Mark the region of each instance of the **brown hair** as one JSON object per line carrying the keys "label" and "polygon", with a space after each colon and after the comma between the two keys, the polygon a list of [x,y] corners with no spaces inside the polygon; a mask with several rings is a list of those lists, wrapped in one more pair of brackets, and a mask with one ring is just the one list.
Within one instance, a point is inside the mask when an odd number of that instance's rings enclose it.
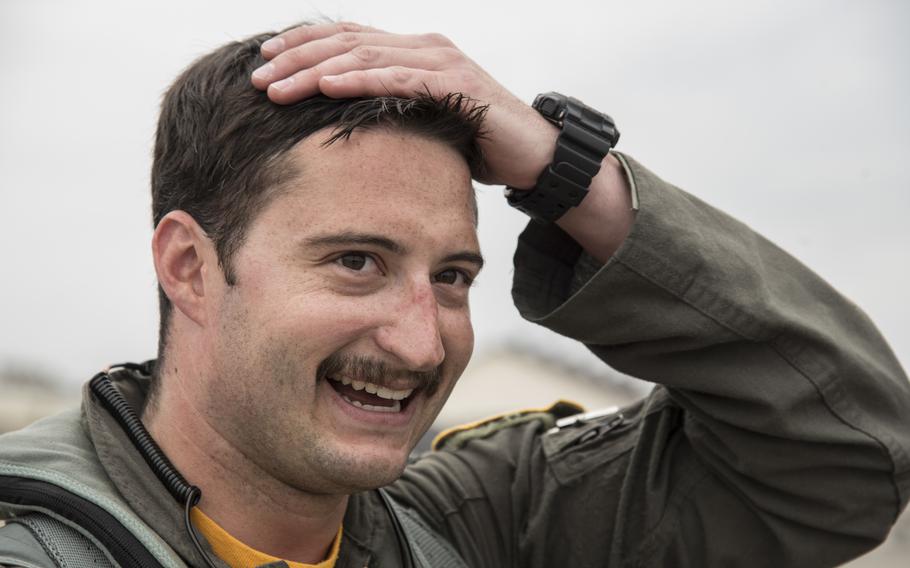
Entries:
{"label": "brown hair", "polygon": [[[356,129],[383,127],[399,128],[449,144],[463,156],[476,175],[483,164],[477,140],[482,135],[481,126],[486,108],[457,93],[435,98],[428,93],[416,93],[413,98],[384,97],[359,99],[333,99],[319,95],[288,106],[273,104],[265,93],[254,88],[249,80],[253,70],[265,63],[260,54],[260,45],[276,33],[265,33],[223,46],[197,60],[182,73],[164,95],[157,131],[151,178],[153,222],[155,226],[171,210],[184,210],[192,216],[214,243],[226,281],[233,285],[232,255],[242,245],[248,225],[274,195],[280,181],[291,174],[283,156],[299,141],[326,127],[336,127],[326,145],[349,136]],[[158,355],[160,366],[165,352],[171,303],[159,285],[160,330]]]}

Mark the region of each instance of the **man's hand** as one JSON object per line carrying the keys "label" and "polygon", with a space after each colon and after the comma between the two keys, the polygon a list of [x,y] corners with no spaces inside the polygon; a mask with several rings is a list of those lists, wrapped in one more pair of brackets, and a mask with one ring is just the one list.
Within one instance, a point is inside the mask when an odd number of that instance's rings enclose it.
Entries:
{"label": "man's hand", "polygon": [[481,105],[489,105],[484,125],[487,136],[481,142],[486,169],[483,182],[525,188],[533,187],[539,175],[552,159],[558,130],[529,106],[510,93],[445,37],[439,34],[401,35],[351,23],[335,23],[296,27],[262,44],[262,55],[270,62],[253,72],[252,80],[255,87],[267,91],[269,98],[278,104],[290,104],[319,93],[338,98],[381,96],[413,97],[417,92],[440,96],[453,92],[463,93]]}
{"label": "man's hand", "polygon": [[[534,186],[539,175],[551,162],[559,132],[554,126],[507,90],[443,36],[438,34],[401,35],[351,23],[339,23],[296,27],[262,44],[262,55],[270,62],[253,72],[252,81],[256,87],[267,91],[270,99],[279,104],[290,104],[319,93],[338,98],[381,96],[413,97],[418,92],[437,96],[459,92],[489,107],[484,124],[486,135],[480,142],[486,168],[482,182],[526,189]],[[628,185],[616,157],[608,155],[591,185],[589,194],[580,206],[568,212],[556,222],[594,257],[605,263],[621,244],[631,228],[633,217]]]}

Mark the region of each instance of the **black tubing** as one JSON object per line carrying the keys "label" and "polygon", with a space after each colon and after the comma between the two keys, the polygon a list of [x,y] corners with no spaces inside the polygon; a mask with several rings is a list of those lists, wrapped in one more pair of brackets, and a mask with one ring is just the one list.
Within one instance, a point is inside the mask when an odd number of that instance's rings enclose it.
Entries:
{"label": "black tubing", "polygon": [[[208,568],[217,568],[201,545],[190,518],[190,511],[201,499],[201,491],[198,487],[191,485],[173,465],[150,435],[134,410],[113,384],[107,370],[95,375],[90,382],[90,389],[99,399],[121,426],[149,466],[168,491],[184,508],[184,517],[185,527],[191,538],[194,545]],[[130,363],[115,366],[145,373],[149,372],[147,365],[138,365]]]}
{"label": "black tubing", "polygon": [[90,382],[90,389],[98,397],[124,430],[152,470],[169,492],[179,503],[184,504],[195,497],[190,506],[194,506],[198,501],[200,493],[197,488],[189,484],[165,455],[146,429],[134,410],[113,384],[108,373],[104,371],[95,375]]}
{"label": "black tubing", "polygon": [[188,532],[196,549],[208,567],[209,568],[216,568],[210,557],[203,548],[198,538],[197,533],[191,522],[190,513],[192,506],[191,502],[196,503],[201,496],[201,491],[193,485],[190,497],[185,503],[184,512],[184,519],[186,531]]}

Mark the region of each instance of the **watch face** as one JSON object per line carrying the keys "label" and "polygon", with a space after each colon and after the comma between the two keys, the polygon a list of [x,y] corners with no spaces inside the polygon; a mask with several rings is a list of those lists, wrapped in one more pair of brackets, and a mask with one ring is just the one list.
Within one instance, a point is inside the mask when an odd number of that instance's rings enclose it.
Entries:
{"label": "watch face", "polygon": [[545,93],[537,96],[534,102],[533,106],[542,116],[555,123],[561,123],[565,117],[566,107],[564,99],[556,93]]}
{"label": "watch face", "polygon": [[541,113],[546,115],[551,118],[560,118],[557,116],[559,113],[559,105],[557,101],[551,98],[547,98],[542,101],[541,102],[539,110]]}

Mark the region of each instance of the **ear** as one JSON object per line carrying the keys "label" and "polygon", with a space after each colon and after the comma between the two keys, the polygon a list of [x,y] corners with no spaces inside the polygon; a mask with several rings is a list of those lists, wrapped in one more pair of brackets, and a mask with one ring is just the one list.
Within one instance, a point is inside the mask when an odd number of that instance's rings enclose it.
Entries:
{"label": "ear", "polygon": [[152,240],[152,252],[159,284],[175,308],[199,325],[204,325],[206,296],[205,277],[213,262],[217,265],[217,260],[212,243],[192,216],[184,211],[177,210],[170,212],[160,221],[155,229]]}

